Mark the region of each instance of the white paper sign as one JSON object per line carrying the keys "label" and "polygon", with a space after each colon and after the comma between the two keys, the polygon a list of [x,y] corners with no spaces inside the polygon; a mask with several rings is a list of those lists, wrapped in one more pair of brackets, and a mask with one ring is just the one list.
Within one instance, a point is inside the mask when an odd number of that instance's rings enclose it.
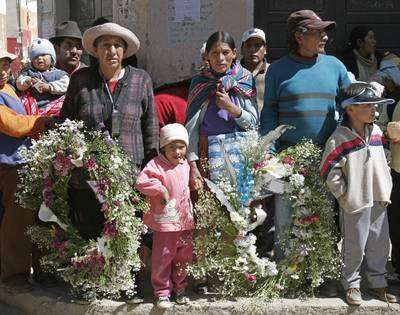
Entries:
{"label": "white paper sign", "polygon": [[[214,32],[217,27],[216,18],[216,4],[215,0],[196,0],[199,6],[199,17],[197,21],[191,20],[186,20],[179,22],[176,19],[176,12],[175,5],[179,5],[177,0],[168,0],[168,42],[169,47],[174,47],[177,45],[185,45],[189,42],[196,42],[200,50],[201,44]],[[185,0],[179,0],[183,2]]]}

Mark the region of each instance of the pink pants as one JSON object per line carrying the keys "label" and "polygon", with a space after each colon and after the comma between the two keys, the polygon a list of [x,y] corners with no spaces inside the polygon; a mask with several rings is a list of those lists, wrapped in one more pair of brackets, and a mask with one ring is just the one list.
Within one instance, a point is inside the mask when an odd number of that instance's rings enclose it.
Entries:
{"label": "pink pants", "polygon": [[152,257],[152,267],[151,278],[155,296],[158,297],[165,296],[170,297],[172,292],[178,293],[182,293],[185,289],[187,285],[187,274],[186,267],[192,262],[193,256],[193,246],[192,242],[193,234],[193,230],[184,230],[186,231],[170,232],[154,232],[153,236]]}

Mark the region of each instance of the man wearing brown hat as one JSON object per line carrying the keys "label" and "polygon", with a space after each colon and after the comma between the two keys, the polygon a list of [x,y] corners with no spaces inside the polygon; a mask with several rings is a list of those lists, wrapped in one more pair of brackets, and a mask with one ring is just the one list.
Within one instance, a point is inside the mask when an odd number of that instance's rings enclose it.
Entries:
{"label": "man wearing brown hat", "polygon": [[57,60],[56,68],[66,71],[70,76],[77,70],[81,68],[87,66],[81,62],[81,57],[83,52],[82,43],[82,35],[80,29],[75,21],[67,21],[58,25],[56,28],[55,36],[49,39],[53,44],[55,48]]}
{"label": "man wearing brown hat", "polygon": [[[328,38],[327,31],[334,27],[335,21],[322,21],[320,17],[310,10],[301,10],[291,14],[287,21],[290,53],[272,64],[269,68],[266,75],[265,86],[264,105],[260,118],[262,136],[282,124],[293,125],[296,129],[287,131],[274,146],[277,151],[296,144],[303,138],[310,139],[315,143],[323,146],[328,138],[337,126],[339,114],[336,108],[336,98],[341,87],[350,84],[345,66],[335,57],[325,55],[325,48]],[[291,204],[283,199],[279,194],[275,199],[275,226],[276,236],[283,232],[288,224],[291,216]],[[275,252],[277,259],[282,258],[283,253],[281,248],[275,243]]]}

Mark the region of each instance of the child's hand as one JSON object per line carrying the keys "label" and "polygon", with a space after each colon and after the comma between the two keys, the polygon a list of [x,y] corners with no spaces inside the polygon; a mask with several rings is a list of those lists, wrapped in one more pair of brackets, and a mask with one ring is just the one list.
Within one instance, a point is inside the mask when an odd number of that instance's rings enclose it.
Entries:
{"label": "child's hand", "polygon": [[36,83],[36,79],[31,77],[30,77],[26,79],[25,79],[23,84],[24,86],[24,87],[28,88],[32,86],[32,85]]}
{"label": "child's hand", "polygon": [[161,202],[164,205],[166,205],[168,202],[170,198],[169,194],[167,190],[166,190],[163,192],[163,196]]}
{"label": "child's hand", "polygon": [[47,83],[40,81],[35,84],[35,88],[41,93],[50,92],[51,90],[51,86]]}
{"label": "child's hand", "polygon": [[387,128],[387,134],[390,140],[391,140],[396,143],[400,141],[400,122],[389,122]]}
{"label": "child's hand", "polygon": [[198,169],[195,161],[192,161],[190,164],[189,184],[191,190],[198,190],[203,188],[203,179]]}

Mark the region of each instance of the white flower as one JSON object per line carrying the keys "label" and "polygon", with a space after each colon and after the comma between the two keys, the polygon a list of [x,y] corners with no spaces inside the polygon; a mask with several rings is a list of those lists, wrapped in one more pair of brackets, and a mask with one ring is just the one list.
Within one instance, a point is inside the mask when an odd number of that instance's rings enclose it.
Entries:
{"label": "white flower", "polygon": [[246,251],[248,251],[250,246],[254,245],[257,239],[257,237],[253,234],[249,234],[242,238],[236,239],[235,238],[234,243],[238,249],[238,251],[240,247],[246,249]]}
{"label": "white flower", "polygon": [[290,184],[292,185],[296,188],[300,188],[304,186],[304,179],[305,179],[303,175],[299,174],[294,174],[290,176]]}
{"label": "white flower", "polygon": [[236,212],[230,212],[230,218],[233,223],[238,222],[244,221],[243,220],[243,218]]}
{"label": "white flower", "polygon": [[266,165],[264,166],[262,170],[272,177],[277,179],[280,178],[287,176],[288,170],[288,169],[284,164],[280,162],[278,158],[274,157],[266,161]]}
{"label": "white flower", "polygon": [[251,213],[250,209],[247,207],[245,207],[241,209],[246,216],[250,215]]}
{"label": "white flower", "polygon": [[111,258],[113,255],[112,251],[108,248],[107,243],[107,238],[104,236],[100,238],[97,238],[97,244],[96,242],[97,251],[103,255],[106,259]]}
{"label": "white flower", "polygon": [[259,258],[258,257],[256,250],[256,246],[252,245],[248,248],[248,251],[247,251],[250,256],[254,261],[255,258]]}

